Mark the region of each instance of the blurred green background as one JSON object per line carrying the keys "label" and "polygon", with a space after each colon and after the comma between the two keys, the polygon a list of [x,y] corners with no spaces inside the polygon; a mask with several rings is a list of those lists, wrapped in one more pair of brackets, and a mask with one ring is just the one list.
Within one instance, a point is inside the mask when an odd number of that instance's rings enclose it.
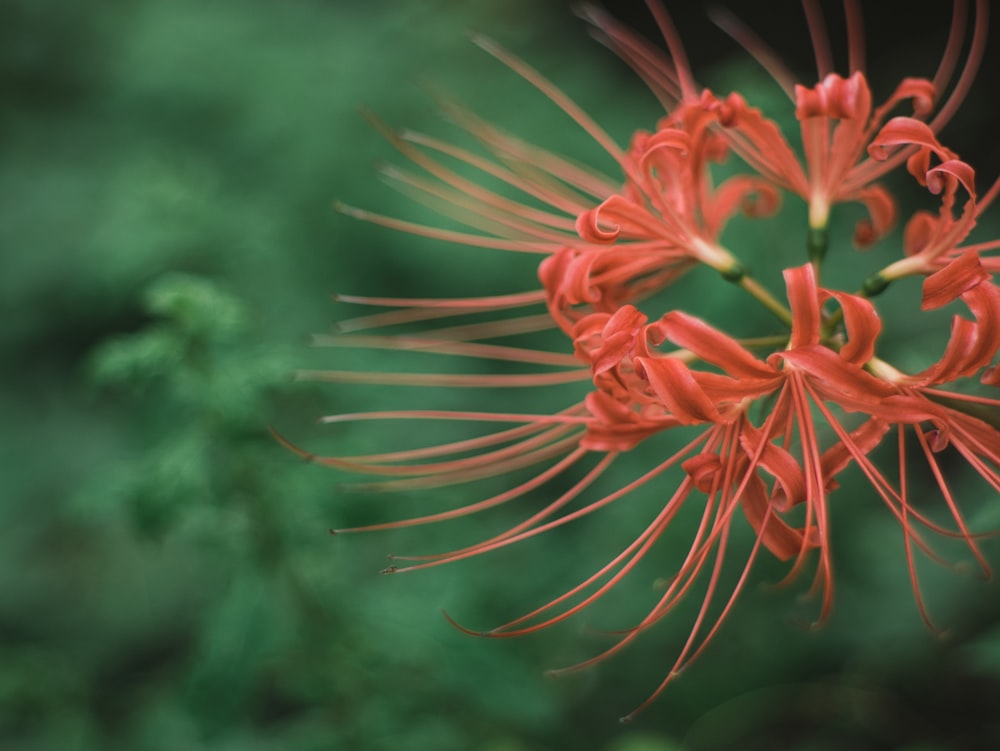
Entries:
{"label": "blurred green background", "polygon": [[[315,750],[461,751],[752,749],[991,748],[1000,737],[1000,601],[996,584],[922,565],[931,610],[950,633],[942,640],[923,629],[909,588],[898,525],[850,478],[835,507],[838,577],[837,614],[822,631],[804,629],[816,606],[795,601],[801,585],[773,592],[783,568],[764,562],[718,640],[697,665],[631,726],[616,723],[658,684],[687,632],[695,601],[614,660],[566,679],[546,680],[542,671],[585,658],[608,643],[596,630],[624,626],[652,601],[657,562],[603,610],[535,636],[509,641],[476,640],[448,626],[442,607],[473,628],[489,628],[534,607],[590,573],[639,531],[665,491],[657,488],[554,535],[474,561],[399,577],[379,577],[388,552],[429,552],[482,538],[515,523],[518,508],[433,528],[332,539],[327,528],[387,520],[483,498],[498,485],[386,496],[337,485],[351,479],[301,462],[270,439],[269,424],[317,452],[366,453],[392,432],[314,426],[317,415],[412,402],[411,392],[295,383],[296,367],[387,368],[382,355],[310,348],[306,337],[360,311],[331,301],[331,293],[460,295],[520,290],[534,281],[525,259],[442,246],[353,221],[331,211],[333,199],[418,220],[422,211],[378,182],[374,167],[394,154],[357,112],[366,105],[390,123],[452,137],[421,83],[429,80],[504,127],[553,149],[605,167],[581,133],[530,87],[468,42],[466,29],[486,30],[562,85],[621,141],[657,118],[654,102],[611,55],[593,43],[564,2],[423,0],[359,4],[342,0],[94,0],[0,0],[0,344],[3,348],[0,449],[0,748],[21,751]],[[789,211],[775,228],[744,227],[747,244],[799,248],[801,212]],[[968,482],[968,514],[979,528],[1000,525],[994,494]],[[706,75],[719,85],[757,85],[746,67],[728,65]],[[738,312],[742,300],[720,298],[701,311],[719,324]],[[691,52],[702,66],[719,57],[697,38]],[[482,409],[482,394],[457,393],[443,398]],[[970,103],[970,121],[981,128],[987,106]],[[645,466],[639,451],[622,470]],[[912,41],[899,55],[920,55]]]}

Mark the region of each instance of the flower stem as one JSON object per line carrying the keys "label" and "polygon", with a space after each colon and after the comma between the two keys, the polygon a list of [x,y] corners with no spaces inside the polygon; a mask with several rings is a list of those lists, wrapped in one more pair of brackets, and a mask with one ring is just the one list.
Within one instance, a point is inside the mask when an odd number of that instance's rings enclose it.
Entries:
{"label": "flower stem", "polygon": [[742,338],[737,340],[740,345],[750,349],[773,348],[783,348],[788,342],[788,335],[772,335],[758,337]]}
{"label": "flower stem", "polygon": [[739,286],[750,294],[782,322],[791,327],[793,321],[791,312],[769,292],[755,280],[748,275],[743,275],[736,282]]}
{"label": "flower stem", "polygon": [[828,247],[828,236],[827,227],[824,225],[819,227],[809,227],[807,235],[807,248],[809,259],[818,272]]}

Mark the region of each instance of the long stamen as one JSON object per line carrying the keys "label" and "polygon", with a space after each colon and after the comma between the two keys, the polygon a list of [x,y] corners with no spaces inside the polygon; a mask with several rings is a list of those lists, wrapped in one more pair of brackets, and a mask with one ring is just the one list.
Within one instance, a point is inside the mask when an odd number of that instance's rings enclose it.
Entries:
{"label": "long stamen", "polygon": [[755,33],[732,13],[720,7],[715,7],[710,12],[710,16],[714,23],[747,51],[772,77],[784,91],[790,100],[794,101],[795,96],[794,89],[797,78],[776,53]]}
{"label": "long stamen", "polygon": [[369,371],[302,370],[295,372],[295,380],[333,383],[460,388],[528,388],[542,386],[552,386],[589,380],[591,374],[583,369],[550,373],[497,375],[434,373],[392,373]]}
{"label": "long stamen", "polygon": [[559,511],[577,498],[608,470],[618,455],[614,453],[608,453],[589,472],[568,490],[545,507],[522,522],[499,534],[482,542],[463,548],[444,553],[425,555],[395,555],[392,560],[401,561],[431,561],[437,564],[448,563],[457,556],[481,550],[486,546],[512,539],[524,532],[533,528]]}
{"label": "long stamen", "polygon": [[689,100],[694,99],[697,95],[696,87],[684,46],[678,34],[676,26],[672,21],[663,4],[660,0],[647,0],[647,6],[651,12],[667,45],[670,52],[681,89],[683,99]]}
{"label": "long stamen", "polygon": [[562,245],[554,242],[520,241],[490,237],[434,227],[386,216],[352,206],[338,201],[333,205],[337,211],[353,218],[392,229],[432,239],[474,247],[527,253],[548,254],[557,251]]}
{"label": "long stamen", "polygon": [[976,0],[974,29],[972,42],[961,74],[958,81],[946,101],[940,108],[937,114],[929,124],[931,130],[936,132],[943,128],[955,113],[967,94],[977,74],[985,50],[988,32],[989,0]]}
{"label": "long stamen", "polygon": [[865,37],[862,13],[859,0],[844,0],[844,5],[848,39],[849,63],[848,73],[851,74],[857,71],[864,72],[865,68],[865,46],[864,41]]}
{"label": "long stamen", "polygon": [[822,80],[833,71],[834,67],[829,38],[826,30],[826,26],[822,11],[817,0],[803,0],[803,8],[805,13],[814,52],[817,69],[818,79]]}
{"label": "long stamen", "polygon": [[488,38],[479,34],[473,34],[471,38],[475,44],[513,70],[544,94],[582,128],[623,167],[628,166],[625,154],[612,138],[577,105],[557,87],[532,68]]}

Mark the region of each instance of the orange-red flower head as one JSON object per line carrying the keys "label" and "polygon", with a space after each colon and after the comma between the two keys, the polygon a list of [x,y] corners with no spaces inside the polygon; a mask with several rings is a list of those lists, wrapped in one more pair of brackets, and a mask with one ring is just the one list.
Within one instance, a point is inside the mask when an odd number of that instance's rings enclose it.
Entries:
{"label": "orange-red flower head", "polygon": [[[644,617],[621,632],[617,642],[574,670],[615,654],[668,614],[702,581],[705,593],[686,639],[647,704],[704,650],[721,628],[762,552],[789,563],[788,582],[810,569],[821,623],[832,610],[835,578],[831,548],[840,480],[847,472],[866,478],[872,501],[888,508],[903,530],[903,552],[921,615],[931,623],[917,577],[916,552],[941,562],[933,535],[960,538],[986,571],[986,559],[948,478],[949,464],[962,465],[995,493],[1000,490],[1000,400],[990,391],[1000,385],[1000,289],[993,283],[999,240],[968,244],[977,220],[1000,192],[1000,181],[978,192],[972,167],[941,141],[941,131],[967,93],[985,44],[986,0],[976,0],[972,38],[962,58],[968,3],[957,1],[945,51],[932,78],[906,78],[876,107],[865,71],[859,4],[845,0],[849,66],[844,75],[835,72],[817,1],[802,0],[817,57],[818,82],[798,81],[749,30],[726,15],[719,22],[763,63],[789,95],[802,141],[797,152],[772,118],[734,92],[722,97],[696,85],[676,30],[661,3],[649,1],[669,49],[664,53],[592,6],[581,13],[645,80],[668,112],[622,147],[552,83],[490,40],[474,41],[544,92],[616,164],[616,176],[600,175],[504,132],[448,101],[444,109],[483,149],[478,153],[426,135],[394,132],[371,119],[418,172],[391,168],[386,175],[467,229],[447,230],[340,206],[345,214],[471,249],[535,254],[537,267],[522,291],[446,299],[341,297],[342,301],[388,309],[341,324],[341,334],[317,338],[320,344],[505,363],[503,372],[395,372],[311,371],[301,376],[330,382],[481,389],[486,409],[415,408],[329,416],[325,422],[460,420],[490,426],[474,437],[359,456],[322,457],[294,447],[308,460],[380,478],[366,487],[381,490],[425,489],[514,475],[508,486],[454,509],[337,533],[380,530],[448,521],[531,496],[541,500],[521,521],[484,539],[436,554],[398,558],[388,573],[426,568],[496,551],[622,502],[643,485],[662,487],[663,506],[620,553],[549,602],[481,635],[506,638],[552,626],[588,609],[637,569],[684,507],[701,520]],[[876,296],[905,276],[922,277],[922,290],[903,303],[914,317],[953,303],[965,309],[953,316],[941,356],[918,372],[908,374],[888,360],[883,343],[899,334],[884,322]],[[869,216],[854,228],[858,246],[882,242],[892,256],[885,267],[845,290],[825,282],[827,264],[853,265],[826,232],[838,203],[861,202]],[[768,222],[785,191],[804,199],[809,230],[800,260],[786,264],[772,248],[724,230],[740,212]],[[879,181],[893,171],[904,172],[924,187],[937,208],[909,213],[900,244],[885,240],[900,211],[896,199]],[[732,294],[772,316],[712,324],[702,310],[678,307],[677,300]],[[498,390],[544,389],[550,412],[493,409],[491,395]],[[618,475],[617,458],[655,440],[664,450],[638,478]],[[734,528],[747,527],[755,539],[734,582],[723,575]],[[911,470],[915,454],[934,480],[917,505]],[[732,151],[745,166],[719,182],[715,166]],[[670,293],[690,278],[707,287],[685,298]],[[942,523],[925,510],[929,493],[950,521]],[[895,441],[894,461],[887,467],[876,449]],[[541,333],[555,334],[560,344],[530,339]],[[504,189],[485,187],[468,174],[478,174]],[[974,378],[986,392],[964,388]]]}

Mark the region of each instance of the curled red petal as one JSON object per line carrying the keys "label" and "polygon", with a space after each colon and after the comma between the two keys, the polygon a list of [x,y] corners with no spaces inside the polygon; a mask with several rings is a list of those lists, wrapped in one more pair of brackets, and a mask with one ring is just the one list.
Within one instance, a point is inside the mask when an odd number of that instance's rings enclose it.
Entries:
{"label": "curled red petal", "polygon": [[846,79],[832,73],[826,76],[821,82],[811,89],[800,85],[795,85],[796,118],[800,120],[817,117],[826,117],[836,119],[854,119],[860,115],[867,116],[867,112],[861,113],[861,103],[868,87],[861,72],[856,72]]}
{"label": "curled red petal", "polygon": [[631,305],[624,305],[606,320],[600,336],[600,343],[593,354],[592,367],[595,376],[603,373],[619,365],[623,359],[634,351],[639,331],[647,320],[646,316]]}
{"label": "curled red petal", "polygon": [[557,318],[562,318],[561,313],[572,306],[583,303],[591,305],[600,301],[602,296],[601,289],[594,284],[593,268],[600,254],[596,252],[581,253],[571,248],[564,248],[543,260],[539,268],[539,277],[546,292],[547,301]]}
{"label": "curled red petal", "polygon": [[857,193],[856,200],[864,205],[869,214],[869,218],[860,220],[856,225],[853,241],[858,248],[865,249],[869,247],[879,240],[891,230],[895,223],[897,215],[896,201],[889,192],[880,186],[872,186]]}
{"label": "curled red petal", "polygon": [[765,217],[774,214],[780,206],[780,194],[773,184],[759,178],[747,176],[734,176],[720,184],[711,199],[703,209],[703,218],[706,234],[713,237],[719,234],[727,222],[738,210],[742,210],[744,214],[753,218]]}
{"label": "curled red petal", "polygon": [[907,170],[918,182],[921,186],[926,186],[926,181],[927,173],[930,168],[931,158],[931,152],[929,148],[919,148],[906,159],[906,164]]}
{"label": "curled red petal", "polygon": [[771,393],[782,383],[782,376],[778,371],[773,371],[769,378],[751,377],[735,377],[708,372],[697,372],[696,377],[701,388],[712,401],[718,404],[739,402],[747,398],[756,399]]}
{"label": "curled red petal", "polygon": [[923,284],[921,308],[926,311],[939,308],[953,301],[966,292],[991,278],[990,274],[983,268],[977,253],[967,252],[960,255],[946,266],[925,278]]}
{"label": "curled red petal", "polygon": [[595,392],[588,393],[584,400],[588,412],[598,420],[605,423],[628,422],[637,415],[627,404],[622,403],[602,392]]}
{"label": "curled red petal", "polygon": [[938,362],[910,379],[913,382],[924,384],[947,382],[959,377],[965,370],[971,354],[976,345],[977,333],[977,327],[975,323],[957,315],[952,318],[952,325],[948,342],[941,358]]}
{"label": "curled red petal", "polygon": [[759,218],[773,216],[781,206],[781,193],[772,183],[762,180],[756,180],[752,190],[744,193],[741,207],[745,215],[752,218]]}
{"label": "curled red petal", "polygon": [[627,332],[634,335],[645,325],[648,320],[647,316],[632,305],[626,304],[617,309],[607,320],[604,326],[603,335],[608,336],[620,332]]}
{"label": "curled red petal", "polygon": [[[644,170],[648,170],[653,167],[658,167],[657,160],[665,156],[668,163],[673,162],[688,155],[691,148],[691,137],[685,132],[677,128],[669,127],[660,130],[644,139],[639,147],[640,159],[640,167]],[[638,146],[634,141],[632,146]]]}
{"label": "curled red petal", "polygon": [[[991,363],[1000,347],[1000,288],[988,281],[980,280],[975,268],[969,268],[969,260],[963,263],[966,284],[972,284],[960,294],[975,318],[974,322],[956,315],[953,319],[951,332],[948,343],[940,360],[929,368],[907,380],[911,383],[924,384],[940,383],[974,375],[977,371]],[[961,275],[955,283],[958,288],[964,285]],[[961,258],[942,271],[950,271]],[[941,298],[947,297],[950,292],[941,292]]]}
{"label": "curled red petal", "polygon": [[925,177],[928,189],[935,194],[939,194],[947,188],[950,180],[957,180],[974,199],[975,195],[975,174],[973,168],[966,163],[956,159],[949,159],[937,166],[928,170]]}
{"label": "curled red petal", "polygon": [[879,120],[894,107],[906,99],[912,100],[913,112],[914,117],[923,119],[930,114],[933,110],[936,93],[933,83],[927,79],[910,77],[903,80],[889,98],[879,109],[874,119]]}
{"label": "curled red petal", "polygon": [[670,413],[682,424],[693,424],[707,422],[720,422],[722,417],[716,405],[706,394],[689,368],[676,358],[663,357],[661,358],[636,358],[637,372],[649,382],[655,393]]}
{"label": "curled red petal", "polygon": [[819,544],[817,531],[814,527],[807,530],[794,529],[779,517],[769,502],[763,481],[754,475],[749,481],[740,499],[743,512],[748,521],[760,538],[763,545],[780,560],[785,561],[797,556],[802,550],[804,542],[810,547],[815,547]]}
{"label": "curled red petal", "polygon": [[946,408],[914,395],[898,394],[888,397],[880,402],[873,411],[873,416],[891,424],[913,424],[940,418],[947,412]]}
{"label": "curled red petal", "polygon": [[904,252],[906,256],[916,255],[927,247],[933,239],[938,220],[932,213],[921,210],[914,213],[904,228]]}
{"label": "curled red petal", "polygon": [[615,242],[621,234],[621,225],[602,222],[601,211],[602,206],[581,213],[577,218],[575,224],[576,231],[581,238],[588,242],[600,244],[610,244]]}
{"label": "curled red petal", "polygon": [[588,411],[595,419],[587,425],[587,431],[580,441],[581,448],[593,451],[626,451],[634,447],[648,437],[656,433],[677,426],[677,421],[665,416],[657,419],[649,418],[639,414],[628,405],[603,392],[596,391],[586,395],[585,404]]}
{"label": "curled red petal", "polygon": [[648,209],[636,201],[621,195],[612,195],[598,206],[579,215],[575,223],[576,232],[585,241],[603,245],[611,244],[623,237],[631,239],[670,239],[669,231],[662,221],[653,216]]}
{"label": "curled red petal", "polygon": [[847,293],[824,289],[824,294],[835,298],[840,305],[844,315],[844,323],[847,336],[847,341],[839,352],[841,358],[856,365],[863,365],[873,357],[877,339],[881,331],[881,320],[875,307],[869,300]]}
{"label": "curled red petal", "polygon": [[599,347],[603,330],[610,314],[603,312],[595,312],[587,315],[575,322],[570,332],[575,347],[582,352],[589,352]]}
{"label": "curled red petal", "polygon": [[804,474],[799,463],[790,452],[778,445],[763,439],[763,434],[747,424],[740,434],[740,442],[748,458],[753,461],[756,456],[756,465],[776,479],[779,488],[771,499],[778,511],[784,511],[805,499],[807,487]]}
{"label": "curled red petal", "polygon": [[945,160],[954,158],[955,154],[942,146],[929,126],[925,123],[911,117],[894,117],[886,123],[868,146],[868,153],[874,159],[880,161],[887,159],[892,148],[900,146],[919,146],[937,154],[941,159]]}
{"label": "curled red petal", "polygon": [[748,106],[741,96],[734,94],[727,97],[724,104],[714,100],[719,109],[719,124],[725,128],[735,130],[745,143],[741,144],[740,153],[765,178],[802,196],[809,195],[810,185],[798,157],[775,122],[763,116],[759,109]]}
{"label": "curled red petal", "polygon": [[991,362],[1000,348],[1000,288],[987,280],[962,293],[962,299],[976,318],[977,335],[975,344],[969,355],[962,376],[969,376]]}
{"label": "curled red petal", "polygon": [[720,472],[722,464],[718,455],[711,452],[705,452],[692,457],[684,461],[681,466],[691,479],[698,490],[706,494],[712,492],[714,483]]}
{"label": "curled red petal", "polygon": [[774,376],[775,370],[755,357],[735,340],[701,320],[682,311],[671,311],[660,319],[657,328],[668,340],[678,346],[689,350],[703,360],[721,368],[731,375],[741,378],[769,378]]}
{"label": "curled red petal", "polygon": [[821,317],[814,268],[810,263],[799,267],[786,269],[783,273],[793,320],[789,348],[795,348],[819,343],[820,338]]}
{"label": "curled red petal", "polygon": [[620,331],[603,338],[602,344],[593,354],[592,369],[595,376],[617,367],[630,352],[634,343],[634,337],[626,332]]}
{"label": "curled red petal", "polygon": [[720,125],[727,128],[739,125],[740,116],[749,108],[746,101],[740,94],[733,92],[727,95],[725,99],[720,100],[710,91],[706,89],[702,94],[698,105],[715,114]]}

